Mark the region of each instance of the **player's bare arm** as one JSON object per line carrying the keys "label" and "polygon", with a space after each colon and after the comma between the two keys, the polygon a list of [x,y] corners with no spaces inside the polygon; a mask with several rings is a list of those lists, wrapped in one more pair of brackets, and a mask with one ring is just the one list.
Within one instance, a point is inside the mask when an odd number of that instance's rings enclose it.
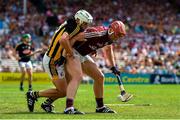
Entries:
{"label": "player's bare arm", "polygon": [[85,33],[83,32],[80,33],[74,37],[70,40],[71,46],[73,46],[76,41],[86,41],[85,37]]}
{"label": "player's bare arm", "polygon": [[103,49],[103,53],[104,51],[105,56],[107,59],[107,61],[109,65],[109,67],[111,67],[115,66],[114,53],[113,52],[112,45],[107,45],[109,46],[105,46]]}
{"label": "player's bare arm", "polygon": [[40,53],[44,51],[43,49],[37,49],[36,51],[32,52],[30,52],[32,53],[27,56],[32,56],[38,53]]}
{"label": "player's bare arm", "polygon": [[71,46],[69,39],[70,39],[68,33],[66,32],[64,32],[60,40],[59,41],[61,45],[62,43],[62,45],[66,51],[66,54],[69,56],[73,56],[73,48]]}

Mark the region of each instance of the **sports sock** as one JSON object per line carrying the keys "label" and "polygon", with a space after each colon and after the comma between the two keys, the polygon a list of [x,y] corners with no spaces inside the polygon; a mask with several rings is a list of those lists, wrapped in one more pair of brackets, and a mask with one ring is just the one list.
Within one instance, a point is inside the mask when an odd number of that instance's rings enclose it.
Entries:
{"label": "sports sock", "polygon": [[104,106],[103,99],[104,98],[96,98],[96,102],[97,106],[95,107],[99,108]]}
{"label": "sports sock", "polygon": [[32,85],[29,85],[29,90],[32,90]]}
{"label": "sports sock", "polygon": [[53,99],[49,98],[48,99],[47,98],[45,102],[44,100],[44,104],[49,105],[53,103],[55,101]]}
{"label": "sports sock", "polygon": [[33,93],[32,91],[32,95],[34,98],[38,98],[39,96],[39,91],[34,91]]}
{"label": "sports sock", "polygon": [[23,87],[23,82],[20,82],[20,87]]}
{"label": "sports sock", "polygon": [[73,99],[67,98],[66,101],[66,108],[73,107],[74,101]]}
{"label": "sports sock", "polygon": [[23,91],[24,91],[23,82],[20,82],[20,90]]}

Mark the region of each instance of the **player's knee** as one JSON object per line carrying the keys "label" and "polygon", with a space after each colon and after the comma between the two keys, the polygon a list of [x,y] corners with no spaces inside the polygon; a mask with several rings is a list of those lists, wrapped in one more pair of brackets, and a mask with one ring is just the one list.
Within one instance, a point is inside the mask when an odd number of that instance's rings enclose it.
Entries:
{"label": "player's knee", "polygon": [[104,82],[104,75],[103,74],[99,74],[96,78],[95,80],[94,78],[95,82],[97,82],[101,84],[105,83]]}
{"label": "player's knee", "polygon": [[27,69],[27,73],[30,74],[32,74],[32,69]]}
{"label": "player's knee", "polygon": [[75,80],[79,81],[80,82],[83,78],[83,74],[79,72],[76,73],[76,75],[75,73],[73,77],[72,75],[72,79]]}
{"label": "player's knee", "polygon": [[24,78],[25,74],[25,71],[23,71],[22,73],[21,71],[21,76],[23,76]]}
{"label": "player's knee", "polygon": [[61,97],[65,97],[66,96],[66,92],[62,92],[62,93]]}
{"label": "player's knee", "polygon": [[80,83],[83,78],[83,76],[84,75],[80,74],[78,76],[77,74],[77,79]]}
{"label": "player's knee", "polygon": [[66,96],[66,92],[62,92],[58,94],[58,97],[61,98]]}
{"label": "player's knee", "polygon": [[99,74],[99,78],[98,76],[100,82],[104,83],[104,75],[102,74],[100,76]]}
{"label": "player's knee", "polygon": [[27,75],[28,73],[28,77],[32,77],[32,73],[28,72]]}

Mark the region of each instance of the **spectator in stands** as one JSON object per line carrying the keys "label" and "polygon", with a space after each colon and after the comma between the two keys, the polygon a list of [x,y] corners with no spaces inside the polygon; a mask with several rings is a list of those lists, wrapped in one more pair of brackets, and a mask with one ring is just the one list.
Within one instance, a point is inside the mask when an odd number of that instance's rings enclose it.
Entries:
{"label": "spectator in stands", "polygon": [[[126,38],[121,42],[122,46],[118,51],[122,54],[126,54],[125,56],[128,60],[123,60],[124,64],[121,69],[124,69],[128,67],[124,65],[129,63],[129,62],[135,55],[135,53],[143,54],[142,57],[137,57],[136,61],[140,61],[140,58],[145,59],[148,55],[154,64],[154,56],[158,56],[159,60],[160,55],[164,53],[164,60],[169,59],[165,56],[172,54],[177,58],[178,58],[179,45],[180,37],[179,38],[180,30],[180,25],[179,23],[180,15],[178,12],[179,8],[178,5],[179,5],[176,1],[162,0],[163,1],[149,0],[144,1],[142,0],[102,0],[89,0],[85,2],[83,0],[69,1],[63,0],[54,2],[54,0],[44,0],[39,2],[27,1],[27,13],[25,16],[22,9],[23,1],[9,0],[0,0],[0,44],[5,46],[6,42],[10,42],[10,44],[15,45],[19,41],[19,37],[22,33],[27,32],[31,33],[31,35],[34,35],[35,40],[41,40],[41,42],[35,41],[36,46],[40,46],[39,44],[44,41],[47,33],[49,33],[48,40],[52,37],[52,32],[55,28],[48,23],[49,15],[57,16],[55,20],[59,25],[63,21],[75,11],[80,8],[85,8],[89,11],[92,11],[92,16],[94,16],[94,20],[96,25],[107,25],[114,19],[119,19],[126,22],[128,33],[129,33],[128,38]],[[118,52],[116,55],[118,55],[117,60],[124,59]],[[140,65],[135,67],[130,68],[133,69],[137,68],[137,72],[140,72]],[[139,46],[146,46],[141,53]],[[134,66],[141,63],[132,63],[131,66]],[[150,66],[153,71],[155,70],[154,65]],[[171,65],[176,64],[172,60]],[[125,46],[127,49],[124,51],[122,51]],[[101,3],[101,7],[97,6]],[[47,14],[50,10],[51,14]],[[6,48],[2,48],[1,52]],[[177,69],[173,66],[173,70]],[[132,52],[126,51],[126,50],[130,50]],[[128,47],[127,44],[131,44]]]}
{"label": "spectator in stands", "polygon": [[4,50],[2,52],[2,59],[10,59],[14,60],[17,59],[13,56],[15,56],[15,52],[12,46],[8,43],[6,43],[5,47],[4,45]]}

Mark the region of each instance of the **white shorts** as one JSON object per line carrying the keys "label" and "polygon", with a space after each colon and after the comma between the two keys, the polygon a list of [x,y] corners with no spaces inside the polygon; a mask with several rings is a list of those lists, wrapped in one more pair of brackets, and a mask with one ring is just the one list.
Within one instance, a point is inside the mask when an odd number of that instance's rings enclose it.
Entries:
{"label": "white shorts", "polygon": [[20,60],[19,65],[21,68],[32,69],[32,62],[31,61],[25,62],[21,62]]}
{"label": "white shorts", "polygon": [[[65,77],[64,64],[64,63],[60,66],[56,66],[54,63],[53,59],[52,59],[45,54],[43,58],[43,66],[45,70],[49,75],[52,80],[52,78],[59,79],[57,78],[62,79]],[[76,58],[80,59],[81,64],[82,63],[88,60],[94,63],[94,60],[88,55],[84,56],[80,55],[77,51],[74,51],[74,54]]]}
{"label": "white shorts", "polygon": [[54,60],[46,55],[46,54],[45,52],[43,59],[43,66],[45,70],[49,75],[52,80],[52,78],[55,79],[62,79],[65,77],[64,66],[64,62],[61,66],[57,66],[54,64]]}
{"label": "white shorts", "polygon": [[75,50],[74,51],[75,57],[78,57],[79,58],[81,63],[82,63],[88,60],[94,63],[96,63],[94,61],[89,55],[83,56],[78,52]]}

